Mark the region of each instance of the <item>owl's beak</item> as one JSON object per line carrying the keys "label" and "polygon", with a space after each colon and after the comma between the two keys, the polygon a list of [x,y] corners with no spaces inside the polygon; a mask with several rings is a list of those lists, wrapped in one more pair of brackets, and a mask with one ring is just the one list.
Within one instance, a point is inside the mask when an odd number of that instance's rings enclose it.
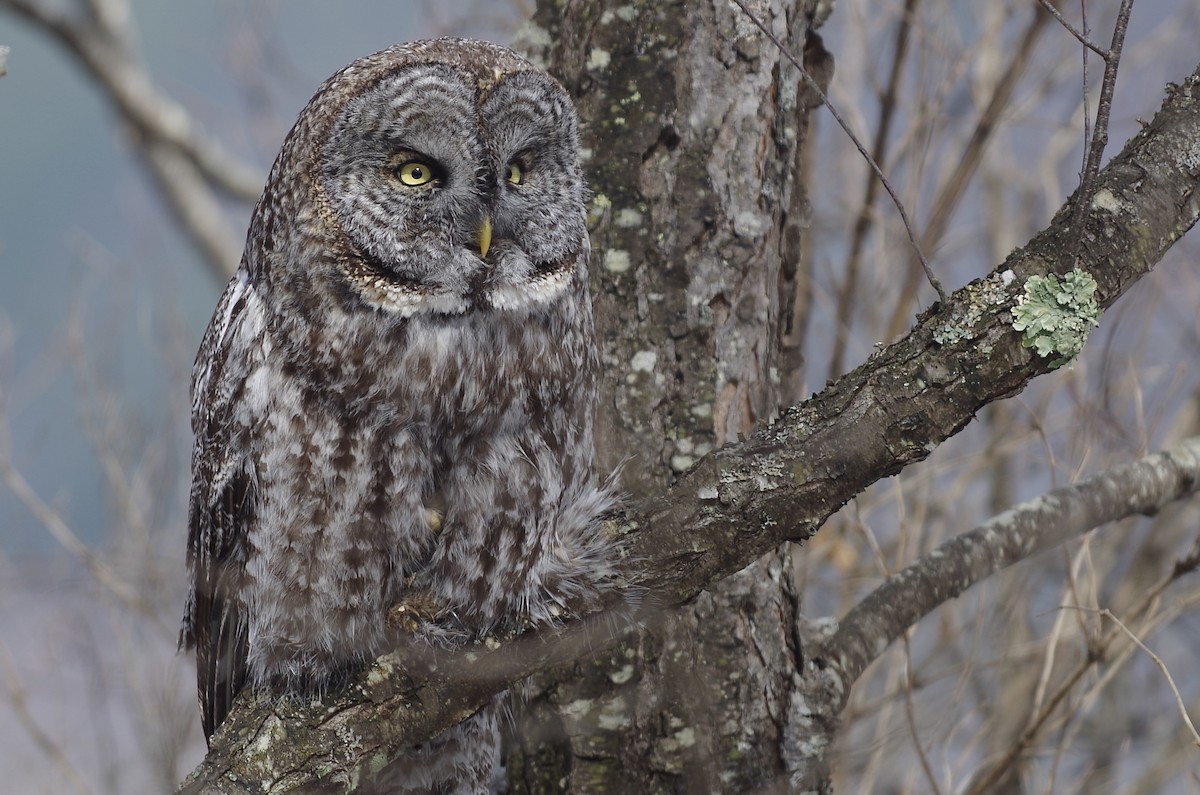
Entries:
{"label": "owl's beak", "polygon": [[486,257],[491,244],[492,234],[492,226],[490,216],[485,214],[481,223],[477,231],[477,241],[481,259]]}

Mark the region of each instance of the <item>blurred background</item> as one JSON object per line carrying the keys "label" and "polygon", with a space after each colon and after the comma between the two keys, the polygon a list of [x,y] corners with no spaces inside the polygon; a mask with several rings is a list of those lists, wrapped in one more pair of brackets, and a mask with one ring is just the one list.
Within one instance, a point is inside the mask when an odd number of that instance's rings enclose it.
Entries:
{"label": "blurred background", "polygon": [[[190,439],[187,390],[192,358],[245,230],[253,198],[290,123],[319,83],[350,60],[396,42],[438,35],[472,36],[509,44],[533,3],[227,0],[204,4],[167,4],[142,0],[0,1],[0,44],[11,48],[0,88],[0,760],[6,791],[121,793],[171,790],[202,755],[191,659],[173,652],[185,588],[184,553]],[[1100,606],[1126,616],[1163,659],[1195,713],[1200,653],[1200,590],[1173,563],[1196,548],[1199,511],[1183,504],[1154,519],[1131,522],[997,576],[929,619],[860,681],[846,715],[837,782],[844,792],[960,792],[982,761],[1000,759],[1038,721],[1021,792],[1195,792],[1200,770],[1159,669],[1095,617]],[[1035,21],[1034,1],[839,0],[822,34],[838,65],[829,94],[897,186],[942,282],[951,289],[986,273],[1045,224],[1076,185],[1082,159],[1085,108],[1093,114],[1103,65],[1093,53],[1084,72],[1080,45],[1054,22]],[[925,463],[873,488],[849,505],[809,544],[807,614],[840,616],[891,571],[1009,505],[1200,430],[1200,278],[1195,267],[1200,241],[1195,232],[1106,316],[1080,360],[987,412]],[[797,320],[788,333],[795,369],[782,375],[797,401],[903,332],[932,298],[927,286],[900,279],[908,248],[895,214],[843,133],[818,110],[806,162],[812,216]],[[98,15],[134,69],[187,114],[187,136],[220,155],[228,187],[207,190],[213,216],[183,225],[167,190],[180,165],[148,156],[143,133],[125,121],[55,27],[55,13]],[[1194,0],[1143,0],[1134,10],[1113,111],[1109,157],[1158,109],[1166,82],[1187,76],[1200,54],[1200,9]],[[1087,3],[1088,22],[1098,41],[1109,42],[1116,2]],[[1079,26],[1079,6],[1063,3],[1064,13]]]}

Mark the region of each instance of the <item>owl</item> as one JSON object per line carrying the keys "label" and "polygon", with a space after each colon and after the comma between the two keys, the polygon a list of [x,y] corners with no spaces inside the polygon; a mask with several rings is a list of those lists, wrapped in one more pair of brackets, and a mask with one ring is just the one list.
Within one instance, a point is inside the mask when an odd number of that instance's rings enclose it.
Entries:
{"label": "owl", "polygon": [[[477,41],[442,39],[392,47],[354,62],[324,82],[302,112],[283,145],[252,217],[241,266],[223,293],[199,350],[192,377],[193,450],[188,557],[191,585],[180,644],[196,652],[203,730],[211,737],[242,687],[258,685],[292,693],[326,690],[397,643],[457,645],[586,609],[611,585],[613,556],[597,524],[615,498],[592,474],[597,361],[587,275],[589,248],[576,116],[569,96],[552,78],[507,49]],[[485,792],[498,764],[495,704],[397,761],[395,791]],[[389,618],[398,608],[407,618],[399,640]]]}

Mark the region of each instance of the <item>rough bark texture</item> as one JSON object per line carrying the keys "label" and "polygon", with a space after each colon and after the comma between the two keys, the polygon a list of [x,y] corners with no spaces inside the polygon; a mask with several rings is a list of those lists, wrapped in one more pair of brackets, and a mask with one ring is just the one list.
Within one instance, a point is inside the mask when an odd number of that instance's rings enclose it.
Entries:
{"label": "rough bark texture", "polygon": [[[546,63],[575,96],[584,124],[593,207],[594,293],[608,395],[597,424],[602,469],[623,465],[622,488],[635,500],[655,495],[709,451],[746,435],[778,413],[781,297],[793,295],[789,283],[807,210],[796,166],[814,101],[794,67],[731,2],[544,3],[534,21],[551,44]],[[532,720],[519,723],[508,763],[514,792],[556,792],[563,782],[576,792],[704,792],[720,786],[747,792],[785,779],[794,690],[802,662],[790,545],[698,595],[688,608],[673,612],[661,629],[546,684],[526,709]],[[828,74],[827,55],[811,32],[815,3],[774,0],[754,4],[756,12],[795,53],[806,52],[817,73]],[[531,729],[549,718],[566,739],[548,747],[544,731]]]}
{"label": "rough bark texture", "polygon": [[[606,652],[601,665],[577,664],[553,681],[544,678],[525,712],[543,721],[508,753],[513,791],[646,792],[825,790],[829,785],[823,755],[848,685],[826,674],[814,653],[824,629],[804,622],[791,589],[788,542],[807,538],[839,507],[870,484],[922,459],[990,402],[1015,393],[1053,365],[1023,346],[1010,311],[1029,277],[1059,268],[1061,249],[1071,239],[1069,202],[1044,231],[986,278],[968,285],[922,315],[910,334],[740,443],[732,415],[760,421],[769,417],[779,289],[802,202],[788,182],[794,142],[803,136],[795,79],[738,24],[724,2],[596,9],[602,4],[571,3],[562,27],[565,38],[549,63],[575,92],[591,125],[593,187],[598,195],[598,303],[614,390],[609,446],[637,455],[627,465],[626,485],[643,499],[616,522],[637,565],[653,625],[632,644]],[[568,627],[564,644],[548,644],[537,635],[453,662],[414,682],[387,659],[346,693],[315,706],[242,701],[220,733],[191,790],[217,792],[314,791],[314,781],[351,783],[355,767],[385,760],[390,746],[421,741],[481,705],[505,685],[552,662],[578,661],[597,637]],[[1106,308],[1152,267],[1200,215],[1200,68],[1170,93],[1162,111],[1101,174],[1080,258]],[[683,438],[731,441],[671,483],[670,464]],[[814,58],[818,45],[804,36],[806,17],[775,15],[758,3],[777,30]],[[720,130],[750,98],[761,104],[735,124],[738,154],[720,148]],[[672,413],[667,402],[677,397],[713,411]],[[682,91],[693,79],[711,81],[707,97]],[[626,118],[626,128],[598,127],[601,118]],[[673,177],[656,168],[656,158],[674,159]],[[684,46],[706,24],[707,45]],[[704,55],[727,65],[702,74]],[[652,132],[636,132],[630,118],[652,123]],[[760,181],[730,188],[728,175]],[[658,97],[640,110],[630,109],[642,95]],[[690,191],[680,189],[680,173],[693,173]],[[690,52],[701,60],[681,65],[673,60]],[[670,211],[691,201],[691,216]],[[625,63],[622,79],[604,77]]]}

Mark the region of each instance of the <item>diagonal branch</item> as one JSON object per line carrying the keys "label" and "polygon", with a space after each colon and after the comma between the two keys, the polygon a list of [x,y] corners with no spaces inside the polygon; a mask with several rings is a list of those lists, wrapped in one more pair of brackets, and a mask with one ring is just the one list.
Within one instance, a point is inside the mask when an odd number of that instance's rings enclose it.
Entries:
{"label": "diagonal branch", "polygon": [[[473,714],[497,694],[534,673],[602,651],[630,636],[639,628],[618,607],[551,630],[525,634],[507,642],[493,641],[467,651],[439,655],[429,649],[397,651],[379,658],[367,672],[338,697],[304,704],[243,690],[234,710],[211,739],[209,756],[181,787],[177,795],[262,792],[275,793],[303,791],[314,782],[331,780],[331,770],[350,774],[375,759],[393,757],[396,749],[413,743],[404,738],[431,738]],[[424,675],[409,674],[419,669]]]}
{"label": "diagonal branch", "polygon": [[213,140],[205,136],[188,111],[154,84],[129,48],[130,35],[127,30],[114,28],[114,22],[101,15],[92,25],[88,20],[74,20],[38,0],[5,0],[2,4],[55,37],[71,52],[113,102],[126,120],[152,137],[179,150],[215,188],[229,196],[246,201],[257,200],[265,177],[259,168],[243,163]]}
{"label": "diagonal branch", "polygon": [[1108,57],[1108,52],[1093,42],[1081,31],[1072,26],[1055,5],[1048,0],[1038,0],[1039,5],[1052,16],[1058,23],[1087,48],[1104,58]]}
{"label": "diagonal branch", "polygon": [[1200,437],[1190,437],[1169,450],[1106,471],[1087,480],[1051,492],[1007,510],[974,529],[948,541],[893,576],[853,608],[842,621],[823,653],[833,664],[848,696],[850,686],[888,645],[935,608],[998,571],[1105,524],[1141,514],[1153,514],[1167,504],[1200,492]]}
{"label": "diagonal branch", "polygon": [[256,201],[266,176],[257,168],[241,162],[203,132],[187,110],[155,85],[133,52],[127,14],[109,2],[88,4],[91,16],[72,17],[43,0],[0,0],[0,8],[7,9],[56,38],[103,91],[139,140],[135,151],[141,153],[150,171],[166,195],[168,206],[204,255],[207,266],[222,280],[230,277],[240,257],[241,241],[223,214],[220,200],[227,197],[247,202]]}
{"label": "diagonal branch", "polygon": [[[1044,232],[1015,252],[986,279],[968,285],[922,316],[913,331],[746,441],[713,452],[656,499],[615,519],[613,527],[638,565],[637,584],[657,597],[638,614],[643,621],[687,600],[784,541],[808,538],[835,510],[871,484],[927,457],[936,446],[966,426],[983,405],[1017,393],[1055,365],[1026,348],[1013,328],[1010,310],[1028,278],[1060,267],[1058,254],[1071,240],[1072,202],[1067,202]],[[304,705],[245,694],[215,738],[208,757],[181,791],[191,793],[295,792],[320,781],[356,779],[362,769],[389,758],[390,750],[424,741],[474,711],[511,683],[560,662],[580,659],[620,634],[606,615],[564,627],[499,642],[441,662],[429,676],[412,675],[397,654],[385,656],[340,695]],[[1170,93],[1158,115],[1100,173],[1081,260],[1098,285],[1097,298],[1107,308],[1141,278],[1200,217],[1200,72],[1200,67]]]}
{"label": "diagonal branch", "polygon": [[[993,85],[987,102],[976,118],[967,142],[956,156],[951,154],[950,162],[957,164],[938,189],[919,239],[925,249],[933,251],[941,244],[968,188],[972,183],[987,150],[999,128],[1003,116],[1011,104],[1017,85],[1033,62],[1035,47],[1046,27],[1047,16],[1035,14],[1019,37],[1019,44],[1009,57],[1006,66]],[[919,285],[920,272],[913,266],[911,255],[904,271],[903,283],[885,332],[885,339],[896,338],[908,325]]]}
{"label": "diagonal branch", "polygon": [[891,198],[908,236],[914,254],[918,260],[927,279],[941,301],[945,301],[947,296],[943,287],[932,270],[924,254],[904,205],[879,165],[851,129],[848,123],[828,98],[819,82],[810,75],[804,65],[741,0],[731,0],[787,59],[797,69],[810,90],[817,96],[833,118],[846,134]]}

